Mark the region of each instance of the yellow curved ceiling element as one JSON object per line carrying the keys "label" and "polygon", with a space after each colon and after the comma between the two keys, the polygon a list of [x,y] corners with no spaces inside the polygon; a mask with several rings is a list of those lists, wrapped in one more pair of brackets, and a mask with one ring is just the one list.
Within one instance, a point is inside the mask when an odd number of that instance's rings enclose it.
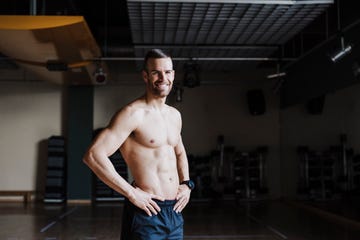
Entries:
{"label": "yellow curved ceiling element", "polygon": [[31,30],[48,28],[52,28],[64,26],[79,23],[84,21],[84,18],[81,16],[38,16],[16,15],[17,16],[11,15],[2,15],[0,18],[0,29],[23,30]]}
{"label": "yellow curved ceiling element", "polygon": [[[61,84],[79,85],[96,83],[93,76],[97,66],[90,60],[101,56],[101,52],[85,20],[82,16],[0,16],[0,52],[12,59],[25,69],[33,72],[41,79]],[[46,62],[55,60],[67,64],[70,69],[66,71],[49,71],[46,67]]]}

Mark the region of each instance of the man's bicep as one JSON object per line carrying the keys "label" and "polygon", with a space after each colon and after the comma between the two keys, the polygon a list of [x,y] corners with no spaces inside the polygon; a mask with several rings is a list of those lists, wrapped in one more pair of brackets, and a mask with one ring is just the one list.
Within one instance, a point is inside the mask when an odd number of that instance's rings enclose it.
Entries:
{"label": "man's bicep", "polygon": [[115,151],[117,151],[120,146],[119,144],[119,140],[115,133],[108,128],[105,128],[96,138],[91,147],[91,149],[95,151],[96,152],[105,154],[108,156],[112,155]]}
{"label": "man's bicep", "polygon": [[122,145],[132,132],[136,129],[138,121],[138,117],[130,111],[128,110],[123,110],[114,116],[109,125],[106,129],[107,144],[112,147],[117,149]]}
{"label": "man's bicep", "polygon": [[175,152],[177,156],[179,156],[183,154],[185,154],[185,148],[183,144],[181,136],[180,137],[178,144],[175,146]]}

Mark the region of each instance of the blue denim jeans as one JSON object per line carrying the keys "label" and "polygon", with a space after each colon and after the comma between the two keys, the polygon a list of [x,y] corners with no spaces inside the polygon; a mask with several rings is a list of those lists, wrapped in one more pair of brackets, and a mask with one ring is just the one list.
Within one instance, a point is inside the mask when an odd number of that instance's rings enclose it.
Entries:
{"label": "blue denim jeans", "polygon": [[177,213],[173,210],[176,200],[167,200],[163,201],[154,200],[160,206],[161,210],[157,215],[149,216],[141,209],[134,206],[131,202],[126,199],[124,204],[123,217],[121,239],[122,240],[179,240],[183,239],[183,225],[184,221],[181,213]]}

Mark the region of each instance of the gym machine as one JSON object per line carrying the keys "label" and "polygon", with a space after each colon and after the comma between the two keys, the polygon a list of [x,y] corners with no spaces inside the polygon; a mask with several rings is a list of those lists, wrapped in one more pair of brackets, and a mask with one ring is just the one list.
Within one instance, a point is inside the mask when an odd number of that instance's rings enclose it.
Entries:
{"label": "gym machine", "polygon": [[330,146],[328,150],[320,151],[311,150],[306,146],[298,146],[298,153],[300,161],[299,168],[299,179],[298,192],[300,196],[314,200],[324,200],[338,198],[342,195],[347,194],[353,187],[354,172],[353,169],[353,149],[348,149],[346,144],[347,142],[347,136],[343,134],[339,136],[341,144],[336,146]]}
{"label": "gym machine", "polygon": [[249,152],[237,152],[236,156],[234,160],[234,178],[235,196],[237,200],[243,200],[258,199],[264,195],[268,192],[266,185],[265,176],[265,158],[267,151],[267,147],[258,147],[255,151]]}
{"label": "gym machine", "polygon": [[221,134],[217,139],[217,147],[209,155],[199,156],[188,155],[190,174],[190,178],[195,180],[196,186],[192,194],[192,200],[237,200],[258,199],[268,193],[265,176],[267,147],[259,147],[253,151],[241,151],[237,150],[232,146],[226,146],[224,143],[224,138]]}
{"label": "gym machine", "polygon": [[314,151],[310,150],[306,147],[299,147],[298,152],[300,156],[300,170],[299,193],[311,199],[323,200],[333,198],[336,191],[336,175],[335,168],[337,161],[337,156],[330,151]]}

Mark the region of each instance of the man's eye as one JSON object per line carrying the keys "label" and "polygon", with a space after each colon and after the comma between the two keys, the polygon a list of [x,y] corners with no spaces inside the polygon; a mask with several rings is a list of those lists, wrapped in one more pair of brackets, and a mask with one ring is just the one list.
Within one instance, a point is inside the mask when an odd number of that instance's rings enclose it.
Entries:
{"label": "man's eye", "polygon": [[158,75],[160,73],[157,71],[153,71],[150,73],[154,76]]}
{"label": "man's eye", "polygon": [[[158,71],[154,70],[155,71],[151,71],[151,75],[154,76],[159,76],[160,75],[162,71]],[[170,75],[175,71],[171,70],[167,70],[163,72],[163,73],[167,75]]]}

